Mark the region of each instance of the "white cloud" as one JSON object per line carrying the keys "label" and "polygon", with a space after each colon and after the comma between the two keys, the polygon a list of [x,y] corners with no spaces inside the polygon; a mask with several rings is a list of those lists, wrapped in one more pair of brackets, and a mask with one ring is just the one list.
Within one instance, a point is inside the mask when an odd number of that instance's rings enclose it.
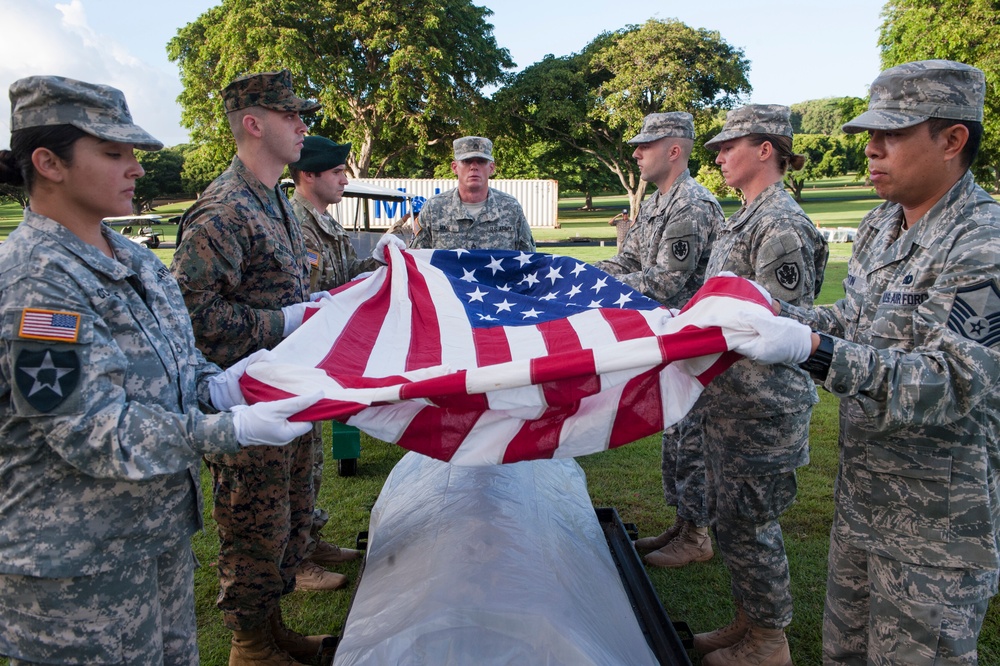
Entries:
{"label": "white cloud", "polygon": [[0,145],[8,146],[10,129],[10,107],[7,91],[11,83],[20,78],[33,75],[57,75],[114,86],[124,92],[134,119],[141,126],[167,145],[172,145],[186,141],[186,132],[179,126],[180,110],[175,101],[182,88],[176,74],[147,64],[133,54],[112,36],[93,29],[88,22],[83,0],[71,0],[67,4],[40,0],[0,0],[0,13],[5,23],[4,36],[0,41]]}

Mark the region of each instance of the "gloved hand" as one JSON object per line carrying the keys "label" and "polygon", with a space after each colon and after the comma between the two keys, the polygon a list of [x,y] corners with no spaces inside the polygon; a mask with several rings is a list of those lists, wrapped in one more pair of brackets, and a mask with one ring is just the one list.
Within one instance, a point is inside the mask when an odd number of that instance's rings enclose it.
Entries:
{"label": "gloved hand", "polygon": [[209,388],[212,405],[219,411],[230,411],[235,405],[247,405],[246,401],[239,386],[239,380],[249,365],[257,361],[266,359],[270,352],[264,348],[241,359],[224,371],[209,378]]}
{"label": "gloved hand", "polygon": [[269,402],[262,402],[251,405],[235,405],[232,410],[237,441],[243,446],[259,445],[274,446],[284,445],[310,431],[314,425],[309,421],[289,422],[289,417],[312,406],[323,397],[322,391],[311,395],[300,396]]}
{"label": "gloved hand", "polygon": [[386,246],[391,244],[401,251],[406,249],[406,244],[399,238],[395,234],[387,233],[380,238],[372,252],[372,257],[378,262],[382,264],[387,264],[384,255],[384,251]]}
{"label": "gloved hand", "polygon": [[366,279],[372,275],[373,275],[374,271],[369,271],[360,273],[351,279],[351,281],[358,281]]}
{"label": "gloved hand", "polygon": [[779,363],[798,364],[808,359],[812,350],[812,332],[810,327],[789,318],[775,316],[769,313],[755,309],[741,319],[741,323],[757,334],[753,339],[734,348],[740,354],[762,364],[775,364]]}
{"label": "gloved hand", "polygon": [[333,302],[332,298],[327,292],[327,297],[314,301],[307,301],[286,306],[281,309],[284,319],[283,337],[286,337],[296,330],[303,323],[305,316],[307,310],[320,308]]}
{"label": "gloved hand", "polygon": [[317,302],[328,299],[332,298],[331,292],[327,291],[318,291],[310,294],[309,301],[312,302]]}

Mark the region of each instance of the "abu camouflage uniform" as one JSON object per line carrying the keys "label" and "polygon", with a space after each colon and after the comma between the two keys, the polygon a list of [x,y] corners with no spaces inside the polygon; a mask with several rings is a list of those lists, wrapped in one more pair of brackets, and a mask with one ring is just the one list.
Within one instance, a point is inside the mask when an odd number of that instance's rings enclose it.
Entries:
{"label": "abu camouflage uniform", "polygon": [[535,252],[535,244],[531,231],[520,204],[513,196],[490,188],[483,208],[473,220],[460,198],[459,190],[456,188],[429,198],[420,212],[420,230],[409,246],[413,249],[506,249]]}
{"label": "abu camouflage uniform", "polygon": [[[717,199],[685,171],[679,175],[666,193],[657,191],[641,205],[636,221],[629,230],[623,246],[617,255],[595,265],[637,290],[671,308],[682,308],[703,283],[716,229],[725,219]],[[661,473],[666,504],[677,507],[677,516],[703,528],[709,523],[705,493],[704,459],[700,419],[693,417],[665,430],[662,437]]]}
{"label": "abu camouflage uniform", "polygon": [[[763,365],[742,358],[707,386],[695,409],[705,416],[708,501],[720,550],[731,574],[733,595],[754,625],[774,629],[787,627],[792,617],[789,571],[778,519],[796,497],[795,468],[809,463],[808,434],[812,406],[819,401],[813,383],[807,372],[792,365]],[[826,242],[780,182],[772,184],[728,219],[718,231],[706,274],[708,278],[727,270],[763,285],[775,297],[809,307],[821,286],[828,253]]]}
{"label": "abu camouflage uniform", "polygon": [[[230,167],[208,187],[182,219],[182,238],[171,265],[189,309],[198,344],[208,358],[227,366],[256,350],[275,347],[283,338],[284,320],[280,307],[309,300],[308,267],[301,229],[284,194],[263,185],[236,156]],[[262,625],[277,606],[281,595],[294,589],[294,573],[302,560],[313,512],[312,479],[312,434],[308,434],[283,447],[256,446],[243,449],[236,454],[205,457],[214,478],[215,516],[221,541],[218,568],[221,586],[218,603],[228,629],[250,631]]]}
{"label": "abu camouflage uniform", "polygon": [[300,221],[307,253],[307,259],[310,266],[310,292],[327,291],[345,284],[358,275],[376,269],[381,265],[372,258],[359,259],[346,232],[339,222],[327,213],[318,211],[314,205],[297,192],[290,198],[295,216]]}
{"label": "abu camouflage uniform", "polygon": [[23,221],[0,248],[0,553],[0,654],[31,662],[70,663],[198,663],[192,579],[194,563],[189,538],[202,524],[199,472],[201,454],[239,450],[230,414],[205,414],[200,410],[211,407],[207,379],[220,371],[198,352],[181,295],[172,274],[150,251],[105,227],[103,233],[115,256],[111,259],[60,224],[28,209]]}
{"label": "abu camouflage uniform", "polygon": [[[807,310],[782,304],[782,312],[834,337],[833,358],[823,386],[840,399],[840,452],[824,631],[824,658],[834,663],[946,663],[973,663],[978,632],[990,597],[996,593],[1000,553],[1000,408],[996,398],[1000,383],[1000,207],[967,173],[914,227],[901,232],[902,206],[886,203],[869,213],[859,226],[844,286],[846,296],[833,305]],[[949,637],[953,653],[935,654],[939,634]],[[868,586],[873,588],[870,613],[878,620],[868,636]]]}

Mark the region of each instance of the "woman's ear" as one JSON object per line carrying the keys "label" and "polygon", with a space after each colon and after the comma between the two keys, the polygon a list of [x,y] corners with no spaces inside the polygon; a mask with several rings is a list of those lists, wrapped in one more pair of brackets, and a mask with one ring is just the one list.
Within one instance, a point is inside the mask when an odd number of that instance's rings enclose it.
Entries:
{"label": "woman's ear", "polygon": [[65,172],[67,164],[53,152],[49,148],[39,147],[32,152],[31,160],[34,168],[37,175],[50,181],[55,182],[62,182],[65,176]]}

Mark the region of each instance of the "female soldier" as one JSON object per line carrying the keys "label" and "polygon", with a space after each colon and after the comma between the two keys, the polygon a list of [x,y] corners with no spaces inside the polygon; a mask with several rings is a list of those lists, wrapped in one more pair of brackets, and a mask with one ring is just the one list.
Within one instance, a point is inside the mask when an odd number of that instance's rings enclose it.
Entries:
{"label": "female soldier", "polygon": [[[168,269],[150,251],[102,225],[102,217],[130,214],[136,178],[144,175],[132,149],[159,150],[163,145],[133,123],[121,91],[56,76],[22,78],[11,85],[11,150],[0,151],[0,182],[25,186],[31,200],[23,221],[0,248],[0,626],[0,653],[19,663],[198,664],[193,593],[193,556],[188,538],[201,526],[199,463],[202,453],[237,451],[241,444],[282,444],[310,429],[310,423],[289,423],[286,417],[315,403],[315,398],[245,406],[237,384],[247,359],[222,374],[198,352],[183,299]],[[213,406],[233,412],[205,414]]]}
{"label": "female soldier", "polygon": [[[695,637],[695,648],[706,655],[702,664],[792,664],[784,628],[791,622],[792,612],[788,567],[778,517],[789,507],[796,494],[795,468],[808,463],[808,429],[812,407],[818,400],[812,380],[805,371],[794,365],[762,365],[743,358],[707,386],[697,409],[705,414],[706,475],[709,507],[716,538],[732,580],[732,592],[737,610],[736,619],[727,627]],[[782,187],[785,170],[802,168],[805,157],[792,153],[792,130],[787,106],[751,105],[729,112],[723,130],[705,146],[720,152],[716,160],[729,186],[741,190],[746,204],[721,227],[708,264],[706,277],[729,271],[758,283],[783,300],[809,306],[820,289],[828,251],[826,243],[807,216]]]}

